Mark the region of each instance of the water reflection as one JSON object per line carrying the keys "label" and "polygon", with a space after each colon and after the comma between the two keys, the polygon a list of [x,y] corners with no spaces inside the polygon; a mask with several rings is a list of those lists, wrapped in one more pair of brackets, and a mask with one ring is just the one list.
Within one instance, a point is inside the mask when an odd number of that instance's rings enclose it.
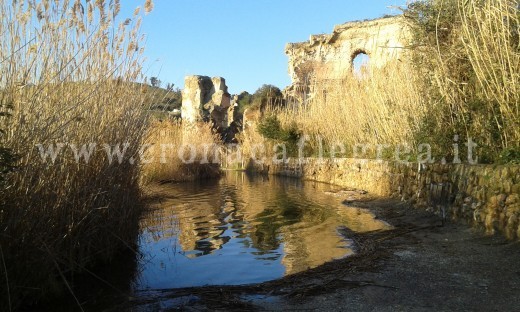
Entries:
{"label": "water reflection", "polygon": [[333,186],[290,179],[268,177],[253,177],[233,172],[224,176],[221,180],[182,184],[157,186],[164,198],[154,211],[142,221],[142,231],[139,244],[144,257],[140,264],[141,272],[135,284],[137,289],[159,289],[217,284],[244,284],[266,281],[314,267],[336,258],[340,258],[352,253],[349,240],[338,234],[338,228],[345,227],[358,232],[389,228],[386,223],[376,219],[368,210],[344,207],[339,198],[325,194]]}

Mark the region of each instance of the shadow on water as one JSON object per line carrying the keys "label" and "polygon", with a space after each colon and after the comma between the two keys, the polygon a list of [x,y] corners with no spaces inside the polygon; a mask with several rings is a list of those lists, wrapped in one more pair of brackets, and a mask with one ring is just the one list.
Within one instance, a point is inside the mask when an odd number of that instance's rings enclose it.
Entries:
{"label": "shadow on water", "polygon": [[[351,231],[360,233],[389,229],[389,224],[378,219],[367,209],[343,206],[341,196],[331,196],[339,189],[335,186],[280,177],[252,176],[239,172],[228,172],[219,180],[211,180],[186,183],[154,185],[153,192],[159,200],[154,201],[150,211],[141,219],[139,236],[133,253],[127,254],[102,267],[84,281],[77,283],[78,298],[90,310],[107,310],[133,297],[148,296],[155,291],[167,289],[213,285],[241,285],[268,281],[316,267],[326,262],[356,253],[355,248],[349,238],[340,234]],[[65,311],[78,309],[74,299],[54,311]]]}

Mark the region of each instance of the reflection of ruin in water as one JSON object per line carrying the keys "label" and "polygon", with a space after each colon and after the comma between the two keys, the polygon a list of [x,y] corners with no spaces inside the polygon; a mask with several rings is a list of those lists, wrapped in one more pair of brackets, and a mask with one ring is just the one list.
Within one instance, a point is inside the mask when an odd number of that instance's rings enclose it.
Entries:
{"label": "reflection of ruin in water", "polygon": [[[157,210],[144,220],[141,246],[146,258],[151,257],[151,262],[159,261],[164,274],[176,273],[180,279],[193,279],[193,286],[215,283],[238,284],[263,281],[302,271],[319,265],[325,262],[351,254],[350,242],[338,233],[339,228],[346,227],[354,231],[362,232],[389,228],[385,222],[375,219],[371,213],[363,209],[342,206],[340,198],[324,194],[334,186],[291,179],[268,177],[251,177],[241,173],[227,173],[221,180],[183,184],[158,186],[164,197]],[[226,276],[225,282],[219,282],[217,261],[227,261],[230,268],[225,274],[232,275],[235,268],[238,276]],[[146,276],[155,269],[148,268],[146,260],[141,277],[147,281],[145,287],[154,288],[153,279]],[[177,287],[189,285],[189,281],[178,281],[172,276],[172,286],[163,275],[164,280],[160,287]],[[249,274],[248,267],[255,261],[259,263],[254,271],[255,278],[249,280],[244,276]],[[197,276],[188,275],[185,270],[194,270],[192,275],[208,275],[212,281],[197,280]],[[174,261],[175,270],[167,271],[168,261]],[[173,248],[165,259],[163,248]],[[198,271],[193,268],[198,265],[205,266]],[[154,249],[153,244],[161,245],[162,249]],[[160,255],[145,254],[159,251]],[[215,272],[210,272],[215,265]],[[156,269],[155,274],[160,275]]]}

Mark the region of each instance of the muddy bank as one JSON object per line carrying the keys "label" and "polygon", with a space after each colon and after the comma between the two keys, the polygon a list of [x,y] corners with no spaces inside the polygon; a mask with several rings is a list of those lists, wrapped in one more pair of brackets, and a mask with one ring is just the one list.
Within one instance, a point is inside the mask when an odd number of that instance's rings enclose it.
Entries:
{"label": "muddy bank", "polygon": [[245,286],[204,287],[157,291],[139,294],[141,299],[121,298],[121,304],[111,310],[147,311],[168,310],[269,310],[314,310],[333,311],[350,310],[383,311],[406,310],[442,311],[455,310],[512,310],[520,305],[520,298],[517,294],[520,289],[520,243],[509,242],[499,236],[484,236],[482,232],[469,229],[464,225],[451,222],[443,223],[439,217],[431,213],[414,209],[407,204],[396,200],[376,198],[360,192],[344,191],[330,195],[345,203],[345,208],[360,207],[369,209],[394,226],[393,230],[360,234],[344,233],[355,242],[357,254],[348,258],[337,260],[307,271],[267,283]]}

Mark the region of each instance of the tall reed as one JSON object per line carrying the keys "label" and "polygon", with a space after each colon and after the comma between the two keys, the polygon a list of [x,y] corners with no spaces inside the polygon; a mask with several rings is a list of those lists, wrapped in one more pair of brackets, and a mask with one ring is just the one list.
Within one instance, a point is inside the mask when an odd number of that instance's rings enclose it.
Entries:
{"label": "tall reed", "polygon": [[362,78],[346,72],[343,79],[334,80],[318,79],[311,88],[312,95],[305,105],[295,104],[290,104],[285,108],[275,108],[273,112],[285,127],[291,127],[294,121],[303,134],[309,135],[311,139],[309,144],[314,145],[314,150],[318,150],[319,138],[328,146],[339,144],[351,149],[358,144],[367,144],[371,145],[384,144],[394,145],[405,144],[411,147],[415,146],[414,134],[425,114],[425,100],[415,83],[417,79],[411,66],[404,64],[390,64],[382,68],[374,68]]}
{"label": "tall reed", "polygon": [[146,157],[146,162],[143,166],[142,173],[142,178],[143,182],[188,181],[196,180],[202,178],[207,178],[218,177],[220,174],[220,154],[221,142],[218,135],[214,130],[210,123],[181,123],[180,121],[166,120],[153,120],[148,128],[145,141],[147,148]]}
{"label": "tall reed", "polygon": [[[1,137],[1,146],[9,149],[19,157],[15,170],[6,174],[0,193],[1,210],[0,215],[0,309],[15,309],[25,297],[25,302],[37,301],[44,296],[71,288],[70,275],[100,261],[109,260],[121,247],[131,245],[135,240],[139,212],[138,195],[139,169],[137,156],[143,139],[145,124],[140,90],[132,83],[143,79],[141,72],[142,63],[143,39],[139,33],[141,14],[138,9],[132,18],[124,20],[119,17],[120,1],[47,1],[12,1],[0,0],[0,34],[0,104],[6,114],[1,119],[1,129],[6,130]],[[106,152],[118,145],[128,147],[121,161]],[[49,148],[59,151],[56,158],[42,157]]]}
{"label": "tall reed", "polygon": [[520,141],[520,17],[520,2],[508,0],[478,1],[473,0],[467,1],[458,0],[459,15],[461,20],[461,38],[464,49],[464,54],[469,61],[476,78],[475,85],[476,96],[486,103],[487,110],[492,112],[500,134],[500,142],[503,148],[519,145]]}
{"label": "tall reed", "polygon": [[[426,0],[413,3],[405,14],[411,18],[415,39],[415,62],[425,77],[423,85],[431,103],[428,108],[429,119],[418,134],[438,138],[443,133],[456,134],[473,139],[479,144],[481,161],[499,161],[504,152],[516,150],[520,159],[520,95],[519,91],[520,79],[520,47],[519,43],[520,27],[519,0]],[[437,143],[442,148],[446,148],[452,143],[438,139]]]}

